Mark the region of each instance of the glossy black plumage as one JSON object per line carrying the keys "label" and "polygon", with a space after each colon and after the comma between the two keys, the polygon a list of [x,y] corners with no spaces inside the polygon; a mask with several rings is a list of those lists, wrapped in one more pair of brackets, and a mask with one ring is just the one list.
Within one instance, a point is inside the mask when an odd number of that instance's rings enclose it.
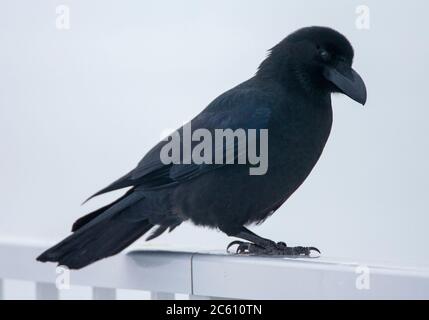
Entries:
{"label": "glossy black plumage", "polygon": [[330,133],[332,122],[331,92],[343,92],[359,102],[365,103],[366,91],[362,80],[351,68],[353,49],[345,37],[332,29],[319,27],[299,29],[274,47],[260,66],[255,76],[221,95],[191,121],[192,129],[205,128],[210,130],[219,129],[269,129],[268,171],[263,175],[249,175],[249,165],[181,164],[163,165],[159,153],[165,141],[160,142],[143,158],[135,169],[94,195],[131,186],[131,190],[117,201],[78,220],[73,227],[73,234],[37,258],[41,261],[54,261],[72,268],[80,268],[100,259],[115,254],[153,228],[150,238],[158,236],[167,229],[171,230],[187,219],[196,224],[217,228],[229,235],[236,236],[253,242],[261,248],[272,246],[269,240],[256,236],[243,227],[248,224],[263,221],[287,200],[292,193],[301,185],[318,161]]}

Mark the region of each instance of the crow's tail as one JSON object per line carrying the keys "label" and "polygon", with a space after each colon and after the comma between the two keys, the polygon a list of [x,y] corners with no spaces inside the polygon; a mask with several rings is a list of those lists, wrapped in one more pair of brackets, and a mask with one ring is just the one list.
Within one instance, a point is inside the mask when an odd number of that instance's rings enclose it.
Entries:
{"label": "crow's tail", "polygon": [[64,265],[72,269],[80,269],[100,259],[117,254],[151,229],[154,225],[147,220],[139,220],[139,221],[124,219],[128,210],[132,209],[132,205],[139,201],[143,200],[143,196],[132,193],[117,201],[93,213],[86,216],[85,224],[81,221],[79,226],[74,233],[40,255],[37,259],[38,261],[47,262],[47,261],[56,262],[60,265]]}

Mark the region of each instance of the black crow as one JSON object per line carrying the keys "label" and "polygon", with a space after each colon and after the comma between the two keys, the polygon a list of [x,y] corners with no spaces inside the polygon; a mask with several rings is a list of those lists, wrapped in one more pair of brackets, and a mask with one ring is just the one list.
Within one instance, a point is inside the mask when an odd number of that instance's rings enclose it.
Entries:
{"label": "black crow", "polygon": [[[331,93],[340,92],[363,105],[366,101],[366,90],[363,80],[351,67],[354,53],[351,45],[345,37],[333,29],[322,27],[307,27],[294,32],[271,49],[253,77],[219,96],[191,121],[192,130],[204,128],[212,132],[216,129],[252,129],[268,131],[268,165],[265,174],[249,175],[250,162],[242,164],[202,163],[165,163],[160,156],[162,150],[170,140],[162,141],[146,154],[137,167],[93,196],[114,190],[131,187],[124,195],[112,203],[80,218],[74,223],[71,235],[39,256],[38,261],[53,261],[73,269],[79,269],[100,259],[115,255],[152,229],[147,240],[155,238],[167,230],[171,231],[187,219],[198,225],[217,228],[230,236],[240,238],[249,242],[235,241],[239,253],[302,255],[309,255],[314,247],[289,247],[283,242],[275,242],[261,237],[248,230],[245,226],[262,221],[278,209],[304,181],[320,157],[331,130],[332,120]],[[183,137],[184,127],[175,132]],[[234,151],[240,152],[234,143]],[[227,153],[226,148],[222,147],[222,152]]]}

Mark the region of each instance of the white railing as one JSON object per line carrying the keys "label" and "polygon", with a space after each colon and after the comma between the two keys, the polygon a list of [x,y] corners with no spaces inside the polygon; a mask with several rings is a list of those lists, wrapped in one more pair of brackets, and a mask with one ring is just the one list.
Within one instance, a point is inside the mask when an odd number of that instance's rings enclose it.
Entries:
{"label": "white railing", "polygon": [[[174,299],[176,294],[186,294],[191,299],[223,298],[242,299],[399,299],[429,299],[429,268],[406,268],[387,265],[355,263],[325,258],[280,258],[239,256],[217,253],[184,252],[147,250],[124,253],[99,262],[79,271],[71,271],[70,276],[71,285],[92,287],[92,299],[116,299],[116,289],[133,289],[151,291],[151,299]],[[54,264],[43,264],[33,260],[45,248],[31,245],[0,243],[0,299],[4,296],[3,285],[6,280],[22,280],[36,283],[36,299],[59,299],[59,291],[56,286],[57,270]]]}

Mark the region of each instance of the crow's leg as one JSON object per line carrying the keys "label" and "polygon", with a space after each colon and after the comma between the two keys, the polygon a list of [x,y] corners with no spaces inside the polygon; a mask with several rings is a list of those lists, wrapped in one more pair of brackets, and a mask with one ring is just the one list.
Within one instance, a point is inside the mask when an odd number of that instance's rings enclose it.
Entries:
{"label": "crow's leg", "polygon": [[227,250],[229,253],[229,248],[235,245],[237,245],[236,253],[241,254],[249,254],[272,255],[282,255],[297,256],[302,255],[309,256],[312,251],[320,252],[317,248],[313,247],[302,247],[304,246],[288,247],[285,242],[280,242],[276,243],[273,241],[259,236],[244,227],[242,227],[234,234],[229,233],[228,235],[240,238],[250,242],[237,241],[233,241],[228,245]]}

